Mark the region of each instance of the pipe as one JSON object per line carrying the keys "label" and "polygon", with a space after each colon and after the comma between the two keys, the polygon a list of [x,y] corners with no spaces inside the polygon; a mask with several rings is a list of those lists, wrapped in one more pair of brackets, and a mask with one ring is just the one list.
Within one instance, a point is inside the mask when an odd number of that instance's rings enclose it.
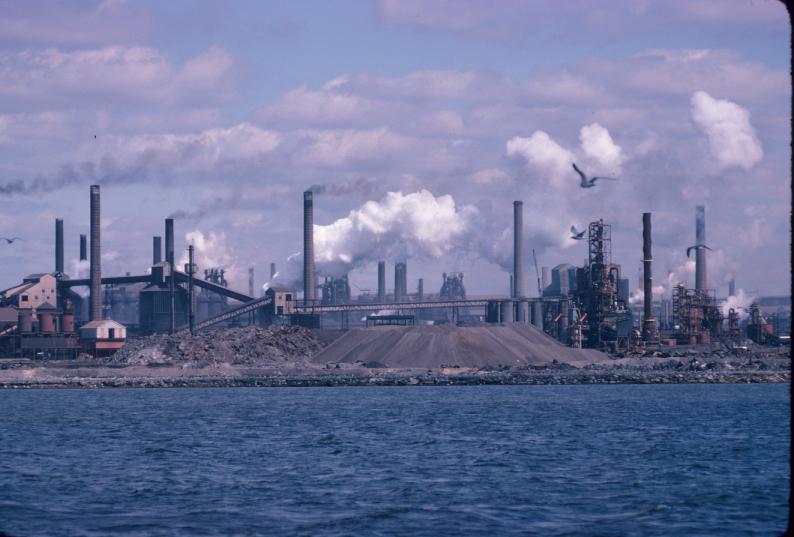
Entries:
{"label": "pipe", "polygon": [[514,201],[514,264],[513,269],[514,279],[512,293],[512,297],[516,298],[525,296],[523,267],[524,265],[523,242],[523,201]]}
{"label": "pipe", "polygon": [[652,252],[651,213],[646,212],[642,214],[643,232],[643,277],[644,309],[643,338],[646,342],[654,340],[655,332],[655,320],[652,313]]}
{"label": "pipe", "polygon": [[165,259],[169,264],[173,266],[174,262],[174,222],[173,218],[165,218]]}
{"label": "pipe", "polygon": [[153,236],[153,247],[152,264],[154,265],[162,262],[162,236]]}
{"label": "pipe", "polygon": [[386,266],[385,261],[378,261],[378,284],[377,299],[379,303],[385,302],[386,298]]}
{"label": "pipe", "polygon": [[55,272],[59,274],[64,274],[64,236],[63,219],[55,219]]}
{"label": "pipe", "polygon": [[194,301],[194,284],[193,286],[195,269],[194,260],[194,247],[191,243],[188,248],[188,306],[189,332],[194,335],[195,314]]}
{"label": "pipe", "polygon": [[395,302],[403,301],[407,293],[407,264],[404,262],[398,262],[395,265],[394,279],[395,277],[394,292],[394,298]]}
{"label": "pipe", "polygon": [[276,267],[276,263],[272,263],[271,261],[270,268],[270,280],[272,281],[275,276],[276,272],[277,272]]}
{"label": "pipe", "polygon": [[80,234],[79,257],[80,261],[87,261],[87,238],[85,234]]}
{"label": "pipe", "polygon": [[[706,252],[705,248],[700,248],[696,250],[696,265],[695,288],[699,291],[706,291],[708,283],[707,279]],[[706,245],[705,214],[705,209],[703,205],[696,206],[696,246],[702,245]]]}
{"label": "pipe", "polygon": [[101,275],[101,240],[100,233],[101,229],[100,216],[100,185],[90,185],[90,279],[91,283],[90,292],[90,321],[97,321],[102,320],[102,298]]}
{"label": "pipe", "polygon": [[303,235],[304,247],[304,269],[303,273],[304,281],[304,304],[312,304],[315,300],[315,285],[316,281],[315,274],[315,266],[313,236],[313,194],[311,190],[308,190],[303,193],[304,199],[304,231]]}
{"label": "pipe", "polygon": [[174,222],[172,218],[167,218],[165,221],[165,250],[166,260],[169,266],[169,334],[175,333],[175,279],[174,252]]}

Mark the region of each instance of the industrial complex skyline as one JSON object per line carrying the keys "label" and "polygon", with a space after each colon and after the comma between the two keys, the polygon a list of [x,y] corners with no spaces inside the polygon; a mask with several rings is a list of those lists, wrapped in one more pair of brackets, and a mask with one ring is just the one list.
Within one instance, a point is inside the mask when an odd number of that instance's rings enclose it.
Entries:
{"label": "industrial complex skyline", "polygon": [[[568,232],[602,218],[612,226],[612,256],[636,288],[639,278],[643,211],[654,214],[654,281],[665,294],[679,281],[694,287],[694,206],[704,205],[708,221],[709,282],[722,297],[734,272],[738,288],[761,294],[789,294],[790,135],[789,30],[785,9],[777,2],[708,2],[668,2],[662,7],[619,1],[593,11],[586,4],[514,3],[384,1],[280,4],[192,2],[84,2],[29,8],[20,3],[0,4],[8,14],[0,30],[0,235],[25,239],[0,246],[0,288],[11,287],[22,275],[51,269],[54,218],[65,219],[66,273],[77,273],[78,235],[88,233],[87,186],[103,185],[103,274],[119,276],[139,262],[141,273],[151,262],[151,236],[161,234],[163,217],[175,217],[177,255],[193,240],[200,269],[223,266],[234,289],[248,289],[248,266],[256,266],[256,287],[268,281],[270,262],[287,271],[286,258],[302,249],[302,192],[313,190],[317,271],[349,272],[352,284],[375,290],[378,262],[408,260],[408,287],[421,277],[435,290],[443,272],[464,271],[469,293],[506,293],[513,260],[513,200],[524,201],[525,258],[535,248],[541,265],[581,264],[588,252]],[[571,162],[577,162],[588,175],[610,175],[619,179],[584,190]],[[542,10],[556,11],[554,27],[537,25]],[[532,295],[534,271],[525,265],[525,288]]]}

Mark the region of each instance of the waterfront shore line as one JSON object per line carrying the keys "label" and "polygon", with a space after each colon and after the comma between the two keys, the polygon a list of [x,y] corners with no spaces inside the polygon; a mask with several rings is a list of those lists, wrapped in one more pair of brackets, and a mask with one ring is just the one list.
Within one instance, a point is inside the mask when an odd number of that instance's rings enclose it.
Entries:
{"label": "waterfront shore line", "polygon": [[445,374],[440,371],[415,374],[409,373],[373,373],[368,375],[285,373],[236,376],[198,375],[171,377],[137,377],[115,376],[111,377],[15,378],[0,378],[0,389],[132,388],[265,387],[402,386],[485,385],[569,385],[592,384],[718,384],[783,383],[790,382],[790,373],[783,371],[769,371],[703,372],[699,371],[667,372],[577,370],[561,372],[538,372],[516,371]]}

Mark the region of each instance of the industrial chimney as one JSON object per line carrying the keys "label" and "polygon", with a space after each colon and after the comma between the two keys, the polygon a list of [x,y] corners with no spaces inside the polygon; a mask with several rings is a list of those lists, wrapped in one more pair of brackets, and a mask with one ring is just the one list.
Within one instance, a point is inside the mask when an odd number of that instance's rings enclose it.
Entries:
{"label": "industrial chimney", "polygon": [[378,261],[378,284],[377,299],[379,303],[384,303],[386,299],[386,266],[385,261]]}
{"label": "industrial chimney", "polygon": [[270,268],[270,280],[272,281],[275,276],[276,272],[276,263],[272,263],[271,261]]}
{"label": "industrial chimney", "polygon": [[80,234],[79,257],[80,261],[87,261],[87,238],[85,234]]}
{"label": "industrial chimney", "polygon": [[169,264],[173,271],[174,259],[174,222],[173,218],[165,218],[165,259]]}
{"label": "industrial chimney", "polygon": [[100,185],[91,185],[90,190],[90,303],[90,311],[89,313],[91,321],[97,321],[102,320],[101,255],[100,230]]}
{"label": "industrial chimney", "polygon": [[406,297],[407,291],[407,263],[403,262],[398,262],[395,264],[394,279],[394,301],[397,302],[403,301]]}
{"label": "industrial chimney", "polygon": [[311,190],[304,191],[304,269],[303,273],[304,279],[304,303],[307,304],[313,303],[315,299],[315,266],[313,236],[313,194]]}
{"label": "industrial chimney", "polygon": [[175,278],[176,268],[174,265],[174,222],[173,218],[165,218],[165,252],[166,260],[169,265],[169,270],[170,274],[168,282],[169,286],[169,333],[172,334],[176,331],[175,309],[176,311],[175,296]]}
{"label": "industrial chimney", "polygon": [[152,264],[154,265],[160,263],[162,260],[162,240],[161,236],[153,236],[153,249]]}
{"label": "industrial chimney", "polygon": [[[707,279],[706,252],[705,248],[698,248],[695,253],[696,257],[696,267],[695,286],[696,290],[705,292],[707,288]],[[703,205],[696,206],[696,246],[706,245],[705,218],[705,209]]]}
{"label": "industrial chimney", "polygon": [[64,242],[63,219],[55,219],[55,272],[59,274],[64,274]]}
{"label": "industrial chimney", "polygon": [[642,217],[643,227],[643,275],[644,309],[643,338],[646,342],[654,339],[655,331],[655,320],[652,313],[652,249],[651,226],[651,213],[643,213]]}
{"label": "industrial chimney", "polygon": [[525,293],[523,271],[524,260],[523,249],[523,201],[514,201],[514,258],[512,294],[513,298],[523,297]]}

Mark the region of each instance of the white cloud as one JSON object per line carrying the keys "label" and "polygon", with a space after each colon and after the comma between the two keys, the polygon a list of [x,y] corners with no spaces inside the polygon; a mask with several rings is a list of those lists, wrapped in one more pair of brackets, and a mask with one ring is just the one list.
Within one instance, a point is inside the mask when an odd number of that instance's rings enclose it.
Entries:
{"label": "white cloud", "polygon": [[542,180],[560,186],[564,184],[565,178],[571,175],[571,165],[575,160],[574,154],[557,143],[545,131],[537,131],[528,138],[517,136],[509,140],[506,144],[507,155],[512,158],[522,158],[530,168],[542,174]]}
{"label": "white cloud", "polygon": [[[624,158],[621,147],[614,142],[608,130],[597,123],[582,127],[580,134],[580,140],[582,148],[586,157],[598,164],[606,172],[619,174]],[[602,173],[599,169],[598,173]]]}
{"label": "white cloud", "polygon": [[750,121],[750,115],[748,111],[731,101],[716,99],[703,91],[698,91],[693,94],[691,101],[692,109],[692,117],[697,125],[707,136],[712,155],[716,160],[719,169],[738,167],[748,170],[763,158],[763,150]]}
{"label": "white cloud", "polygon": [[206,52],[190,60],[180,69],[151,47],[118,45],[100,48],[66,51],[55,48],[0,54],[0,95],[23,100],[32,100],[56,103],[68,103],[71,108],[82,103],[96,106],[98,99],[104,102],[127,102],[169,104],[181,104],[184,99],[217,101],[227,98],[231,90],[232,72],[235,62],[229,54],[219,47],[213,47]]}

